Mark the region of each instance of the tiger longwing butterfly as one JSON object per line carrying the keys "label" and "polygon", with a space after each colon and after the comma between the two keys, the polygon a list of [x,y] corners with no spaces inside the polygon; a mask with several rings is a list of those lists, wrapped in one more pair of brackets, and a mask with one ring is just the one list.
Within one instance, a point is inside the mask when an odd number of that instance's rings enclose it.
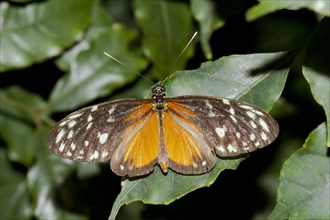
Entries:
{"label": "tiger longwing butterfly", "polygon": [[251,152],[269,145],[277,136],[279,132],[278,124],[270,115],[258,108],[245,103],[229,99],[204,96],[184,96],[165,98],[165,86],[155,85],[152,89],[152,99],[126,99],[111,101],[84,108],[74,112],[63,119],[54,127],[48,138],[48,144],[51,151],[57,155],[71,160],[87,162],[101,162],[110,161],[112,171],[118,175],[133,177],[147,174],[153,171],[155,164],[159,165],[164,173],[168,172],[168,168],[182,174],[200,174],[208,172],[216,165],[216,154],[220,157],[233,157]]}

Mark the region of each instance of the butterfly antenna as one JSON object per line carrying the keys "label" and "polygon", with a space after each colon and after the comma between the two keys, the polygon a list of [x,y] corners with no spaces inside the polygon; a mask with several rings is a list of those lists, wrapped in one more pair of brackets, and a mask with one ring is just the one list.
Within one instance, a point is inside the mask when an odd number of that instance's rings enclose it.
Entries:
{"label": "butterfly antenna", "polygon": [[103,52],[105,55],[112,59],[126,68],[131,71],[139,75],[140,76],[153,84],[155,83],[153,82],[149,79],[138,72],[134,70],[124,63],[114,57],[106,52]]}
{"label": "butterfly antenna", "polygon": [[191,43],[194,39],[198,33],[197,31],[196,31],[187,44],[178,56],[175,61],[174,64],[176,64],[179,59],[186,50]]}
{"label": "butterfly antenna", "polygon": [[[198,31],[196,31],[189,41],[178,56],[174,62],[170,67],[168,72],[171,71],[178,61],[189,46],[194,39],[198,33]],[[170,74],[165,74],[168,75]]]}

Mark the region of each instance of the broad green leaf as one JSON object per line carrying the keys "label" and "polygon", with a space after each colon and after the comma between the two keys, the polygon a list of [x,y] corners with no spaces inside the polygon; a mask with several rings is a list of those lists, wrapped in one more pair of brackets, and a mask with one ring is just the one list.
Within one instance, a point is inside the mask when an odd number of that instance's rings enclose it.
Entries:
{"label": "broad green leaf", "polygon": [[62,77],[57,83],[50,96],[50,108],[56,111],[71,110],[96,98],[111,94],[116,89],[132,81],[138,77],[137,73],[127,69],[112,59],[104,55],[103,52],[106,52],[127,65],[133,70],[140,71],[146,64],[145,60],[141,58],[138,54],[128,51],[129,44],[135,37],[135,32],[127,29],[122,25],[115,23],[106,29],[102,28],[100,31],[96,31],[90,39],[85,45],[85,49],[80,51],[70,63],[70,72]]}
{"label": "broad green leaf", "polygon": [[319,126],[310,134],[302,148],[294,153],[284,164],[281,172],[280,183],[277,195],[277,204],[271,215],[270,214],[269,219],[328,219],[330,215],[330,189],[330,159],[327,155],[326,140],[326,129],[325,122]]}
{"label": "broad green leaf", "polygon": [[59,1],[53,0],[30,4],[25,7],[18,7],[4,2],[0,4],[0,18],[2,27],[0,31],[1,58],[0,61],[0,71],[5,71],[29,66],[32,64],[42,61],[59,54],[66,48],[82,37],[84,30],[87,26],[90,20],[90,11],[94,1]]}
{"label": "broad green leaf", "polygon": [[32,215],[32,209],[29,196],[27,189],[27,185],[23,174],[13,169],[6,155],[6,150],[0,147],[0,174],[1,172],[0,179],[0,219],[31,219]]}
{"label": "broad green leaf", "polygon": [[214,30],[218,29],[219,28],[224,25],[224,21],[217,17],[215,9],[215,2],[208,0],[201,1],[199,0],[191,0],[191,10],[194,17],[199,23],[200,29],[200,40],[202,49],[207,60],[212,60],[213,56],[209,41]]}
{"label": "broad green leaf", "polygon": [[33,123],[36,125],[40,125],[41,121],[46,117],[48,112],[46,108],[46,104],[44,100],[39,95],[31,93],[24,89],[18,86],[13,86],[0,90],[0,95],[1,103],[0,108],[1,112],[2,112],[8,116],[22,120],[24,120],[27,122]]}
{"label": "broad green leaf", "polygon": [[26,165],[31,165],[34,159],[35,153],[35,141],[39,138],[35,131],[35,126],[41,126],[42,121],[47,117],[45,101],[42,98],[35,94],[30,93],[19,87],[13,86],[6,89],[0,90],[0,98],[1,102],[0,109],[0,136],[8,148],[9,150],[9,156],[11,160]]}
{"label": "broad green leaf", "polygon": [[291,56],[281,52],[278,53],[255,54],[247,55],[235,55],[224,57],[213,62],[209,62],[203,63],[199,69],[188,71],[178,71],[171,75],[166,81],[167,96],[192,95],[198,95],[215,96],[234,99],[238,99],[260,107],[268,112],[279,97],[285,84],[289,68],[287,63]]}
{"label": "broad green leaf", "polygon": [[330,2],[326,0],[318,0],[308,1],[310,0],[297,1],[293,0],[289,1],[280,0],[276,1],[263,0],[259,0],[259,4],[258,4],[254,6],[249,9],[246,15],[246,17],[248,21],[252,21],[257,19],[265,15],[269,14],[278,10],[286,9],[293,10],[298,10],[304,8],[306,8],[325,16],[329,16],[330,14]]}
{"label": "broad green leaf", "polygon": [[28,184],[28,188],[31,194],[34,206],[34,213],[37,219],[75,219],[79,220],[88,218],[67,212],[56,206],[55,197],[55,187],[64,180],[65,176],[67,176],[73,169],[75,167],[73,162],[69,161],[65,161],[59,158],[52,155],[46,146],[45,141],[49,131],[49,127],[44,127],[43,129],[39,129],[38,132],[40,138],[37,144],[37,158],[36,162],[32,168],[28,172],[27,180]]}
{"label": "broad green leaf", "polygon": [[188,5],[184,3],[180,2],[160,0],[158,1],[150,1],[136,0],[134,6],[134,12],[137,22],[141,28],[143,33],[143,50],[145,55],[152,61],[153,65],[151,72],[152,76],[159,80],[163,79],[168,73],[173,71],[173,66],[177,69],[184,69],[185,66],[188,60],[192,55],[194,47],[191,44],[176,63],[175,62],[179,55],[182,51],[193,35],[192,24],[192,18],[190,14]]}
{"label": "broad green leaf", "polygon": [[[284,64],[288,61],[284,53],[268,54],[238,55],[222,58],[213,62],[208,62],[204,64],[197,70],[175,72],[166,80],[165,85],[168,89],[168,96],[187,95],[205,95],[220,96],[232,98],[240,98],[264,109],[269,110],[281,94],[288,72],[288,68]],[[110,219],[114,219],[119,209],[122,205],[130,203],[134,201],[140,201],[150,204],[168,204],[175,200],[196,189],[208,186],[212,184],[223,169],[236,169],[239,163],[243,160],[244,156],[237,159],[218,159],[216,167],[210,172],[202,175],[191,176],[187,175],[180,175],[171,171],[165,176],[157,166],[152,174],[146,177],[133,180],[127,179],[122,182],[122,189],[113,206]],[[264,91],[261,91],[263,87]]]}
{"label": "broad green leaf", "polygon": [[134,180],[129,180],[127,179],[122,182],[122,187],[121,191],[112,207],[111,215],[110,215],[108,220],[115,219],[120,207],[125,204],[135,201],[141,201],[147,204],[168,204],[178,199],[188,193],[199,188],[209,186],[214,182],[221,171],[225,169],[236,169],[239,164],[244,158],[233,160],[224,160],[218,159],[217,162],[216,167],[208,173],[201,175],[190,176],[188,175],[180,175],[170,170],[165,176],[159,167],[155,167],[155,169],[151,175],[147,177]]}
{"label": "broad green leaf", "polygon": [[330,18],[324,18],[319,24],[316,29],[309,41],[305,53],[305,57],[302,70],[304,75],[310,86],[311,91],[315,99],[323,108],[325,112],[327,124],[327,146],[330,147],[330,62],[329,64],[330,56],[329,52],[330,50],[330,28],[329,30],[330,22]]}
{"label": "broad green leaf", "polygon": [[85,35],[80,41],[68,50],[63,53],[56,61],[57,66],[61,69],[66,72],[70,70],[70,62],[74,62],[79,53],[89,49],[91,42],[96,41],[100,34],[108,30],[111,25],[113,25],[113,20],[109,16],[101,2],[97,0],[97,4],[94,4],[91,13],[91,20],[89,28],[86,30]]}
{"label": "broad green leaf", "polygon": [[[262,210],[258,210],[253,219],[258,220],[265,220],[273,210],[276,203],[276,196],[278,188],[279,182],[279,174],[281,170],[283,164],[286,159],[305,142],[303,139],[290,136],[287,135],[282,132],[277,141],[276,147],[276,151],[274,155],[272,155],[272,159],[271,163],[261,175],[258,179],[258,184],[264,193],[266,200],[265,204]],[[273,107],[276,108],[276,106]]]}

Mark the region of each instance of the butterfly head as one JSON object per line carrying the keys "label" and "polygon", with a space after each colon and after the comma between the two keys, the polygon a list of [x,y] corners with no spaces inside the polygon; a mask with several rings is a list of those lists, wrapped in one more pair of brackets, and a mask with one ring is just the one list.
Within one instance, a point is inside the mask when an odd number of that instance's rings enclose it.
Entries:
{"label": "butterfly head", "polygon": [[164,86],[156,85],[152,88],[152,98],[154,101],[155,106],[156,110],[163,110],[165,106],[165,91],[166,91]]}

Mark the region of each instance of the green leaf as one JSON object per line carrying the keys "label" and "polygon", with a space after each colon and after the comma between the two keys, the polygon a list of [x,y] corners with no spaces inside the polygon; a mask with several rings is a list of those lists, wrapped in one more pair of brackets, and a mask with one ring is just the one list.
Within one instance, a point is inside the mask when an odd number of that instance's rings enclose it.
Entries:
{"label": "green leaf", "polygon": [[302,70],[304,75],[310,86],[311,91],[313,96],[318,103],[322,106],[325,112],[327,123],[327,146],[330,147],[330,103],[329,99],[330,89],[330,62],[329,64],[330,56],[329,52],[330,50],[330,42],[329,44],[330,32],[329,28],[330,22],[330,18],[324,18],[319,24],[308,42],[307,47],[305,53],[305,57]]}
{"label": "green leaf", "polygon": [[26,165],[31,165],[34,159],[35,149],[35,141],[39,138],[35,132],[35,126],[41,126],[42,120],[47,117],[46,107],[45,102],[42,98],[35,94],[33,94],[17,86],[13,86],[6,89],[0,90],[0,97],[1,101],[0,110],[0,136],[1,138],[9,149],[9,156],[11,160]]}
{"label": "green leaf", "polygon": [[32,209],[25,179],[24,175],[13,169],[6,155],[6,150],[0,147],[0,169],[1,173],[0,178],[0,219],[32,219]]}
{"label": "green leaf", "polygon": [[31,4],[24,7],[17,7],[4,2],[0,6],[0,19],[2,23],[2,28],[0,32],[1,57],[0,62],[0,71],[5,71],[29,66],[34,63],[40,62],[59,54],[66,48],[82,37],[84,30],[87,26],[90,20],[90,11],[93,1],[46,1],[44,2]]}
{"label": "green leaf", "polygon": [[283,0],[275,1],[263,0],[259,0],[259,4],[258,4],[254,6],[249,9],[246,15],[246,17],[248,21],[252,21],[257,19],[265,15],[269,14],[278,10],[286,9],[293,10],[298,10],[303,8],[307,8],[320,14],[325,16],[329,16],[330,14],[330,2],[328,1],[321,0],[305,1],[281,1]]}
{"label": "green leaf", "polygon": [[168,204],[178,199],[188,193],[199,188],[209,186],[215,181],[220,172],[226,169],[236,169],[238,165],[244,158],[233,160],[224,160],[218,159],[215,168],[208,173],[201,175],[196,175],[192,176],[186,175],[180,175],[170,170],[165,176],[159,167],[156,167],[151,175],[145,178],[141,178],[134,180],[125,179],[122,183],[122,187],[121,191],[112,207],[111,215],[110,215],[108,220],[115,219],[120,207],[125,204],[135,201],[141,201],[147,204]]}
{"label": "green leaf", "polygon": [[0,90],[0,98],[1,100],[0,111],[12,117],[16,118],[39,125],[43,119],[47,117],[48,112],[46,108],[46,104],[44,100],[38,95],[30,92],[16,85]]}
{"label": "green leaf", "polygon": [[145,60],[140,57],[137,53],[129,52],[128,49],[129,44],[135,37],[136,33],[127,29],[122,25],[115,23],[106,29],[102,28],[94,31],[84,45],[84,49],[79,51],[70,63],[70,72],[60,79],[53,90],[50,97],[50,105],[52,109],[56,111],[71,110],[96,98],[111,94],[116,89],[121,87],[139,77],[134,71],[128,70],[118,63],[103,54],[104,51],[108,53],[135,70],[140,71],[146,64]]}
{"label": "green leaf", "polygon": [[275,102],[279,97],[285,84],[289,68],[287,63],[290,58],[286,53],[279,52],[279,53],[254,54],[246,55],[235,55],[224,57],[213,62],[209,62],[203,63],[199,69],[188,71],[178,71],[171,75],[166,81],[167,96],[192,95],[201,95],[222,97],[241,100],[257,106],[267,111],[269,111]]}
{"label": "green leaf", "polygon": [[[208,62],[204,64],[197,70],[175,72],[165,82],[169,96],[186,95],[205,95],[220,96],[234,98],[240,98],[265,109],[269,110],[281,93],[288,73],[288,67],[282,66],[287,60],[284,53],[275,53],[273,54],[238,55],[222,58],[213,62]],[[216,167],[207,174],[191,176],[187,175],[181,175],[171,171],[165,176],[158,167],[147,177],[133,180],[127,179],[122,183],[122,189],[113,206],[110,219],[114,219],[120,207],[125,204],[135,201],[141,201],[152,204],[168,204],[196,189],[208,186],[212,184],[220,173],[225,169],[236,169],[239,163],[243,160],[244,156],[237,159],[227,159],[225,160],[218,158]],[[270,64],[274,64],[275,70],[272,70]],[[268,91],[264,91],[260,92],[261,88]],[[282,58],[285,61],[279,62]],[[268,83],[271,79],[271,84]]]}
{"label": "green leaf", "polygon": [[27,181],[29,190],[32,196],[33,203],[35,204],[34,211],[35,216],[39,219],[70,219],[75,220],[86,219],[88,218],[82,216],[67,212],[56,206],[55,197],[55,188],[57,184],[62,182],[65,177],[71,172],[72,172],[75,166],[73,162],[69,161],[64,162],[64,160],[57,157],[51,154],[48,148],[45,143],[45,141],[49,131],[49,127],[45,127],[37,131],[40,138],[37,144],[37,160],[33,167],[28,171]]}
{"label": "green leaf", "polygon": [[284,164],[281,172],[280,183],[277,196],[277,204],[271,215],[270,214],[269,219],[328,219],[330,215],[330,199],[329,191],[330,187],[330,159],[327,155],[326,140],[326,127],[324,122],[310,134],[302,148],[294,153]]}
{"label": "green leaf", "polygon": [[145,55],[152,61],[153,65],[151,73],[157,80],[163,79],[170,71],[173,71],[173,64],[178,69],[184,69],[188,59],[192,56],[194,47],[190,45],[175,64],[176,59],[184,48],[183,45],[187,44],[193,35],[192,24],[192,18],[190,14],[188,5],[182,2],[166,1],[162,0],[156,1],[146,1],[136,0],[134,6],[134,12],[137,22],[141,28],[143,33],[143,50]]}
{"label": "green leaf", "polygon": [[94,4],[91,14],[91,23],[88,29],[86,30],[85,35],[80,41],[68,50],[63,53],[56,61],[57,66],[61,69],[66,72],[70,70],[70,63],[75,62],[76,58],[79,54],[79,53],[89,49],[91,42],[96,41],[100,34],[109,29],[109,26],[113,25],[113,20],[109,16],[105,10],[104,6],[102,5],[100,1],[97,1],[97,4]]}
{"label": "green leaf", "polygon": [[217,17],[215,9],[215,2],[208,0],[202,0],[204,1],[196,0],[191,0],[191,10],[194,17],[199,23],[200,29],[200,40],[202,48],[202,49],[207,60],[212,60],[213,55],[212,54],[211,45],[210,47],[209,41],[214,30],[218,29],[224,25],[224,21]]}

